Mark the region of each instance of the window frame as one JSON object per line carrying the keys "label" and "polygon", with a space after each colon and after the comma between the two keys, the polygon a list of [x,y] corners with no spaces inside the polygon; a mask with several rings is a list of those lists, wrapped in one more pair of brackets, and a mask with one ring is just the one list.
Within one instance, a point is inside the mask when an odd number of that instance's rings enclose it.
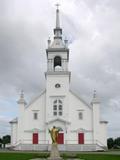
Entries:
{"label": "window frame", "polygon": [[[63,101],[62,100],[58,98],[59,99],[55,99],[53,102],[53,116],[62,116],[63,114]],[[55,108],[55,106],[56,106],[56,107]]]}

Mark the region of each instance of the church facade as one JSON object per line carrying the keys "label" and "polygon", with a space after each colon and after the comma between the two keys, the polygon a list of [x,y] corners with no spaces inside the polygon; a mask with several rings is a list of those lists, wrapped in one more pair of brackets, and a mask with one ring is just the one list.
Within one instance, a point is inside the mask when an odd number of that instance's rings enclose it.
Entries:
{"label": "church facade", "polygon": [[63,41],[62,38],[62,28],[60,27],[59,10],[57,7],[56,12],[56,26],[54,30],[54,38],[52,43],[50,39],[48,41],[48,48],[46,49],[47,61],[47,70],[45,74],[46,82],[46,87],[44,91],[32,101],[28,104],[26,104],[23,92],[21,93],[20,98],[17,103],[18,103],[19,111],[18,118],[16,118],[10,122],[11,126],[11,146],[18,150],[49,150],[51,145],[51,138],[48,130],[55,126],[61,129],[58,136],[58,145],[60,150],[73,151],[87,151],[104,150],[107,146],[107,131],[106,129],[107,125],[107,121],[100,121],[100,102],[95,93],[94,94],[91,104],[88,104],[77,95],[70,89],[71,73],[68,68],[69,58],[69,49],[67,44],[67,40]]}

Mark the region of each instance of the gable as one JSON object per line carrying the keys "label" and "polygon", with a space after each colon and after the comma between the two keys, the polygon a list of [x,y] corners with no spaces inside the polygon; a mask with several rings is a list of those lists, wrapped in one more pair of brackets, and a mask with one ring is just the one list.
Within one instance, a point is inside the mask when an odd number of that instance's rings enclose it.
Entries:
{"label": "gable", "polygon": [[70,89],[70,94],[71,98],[72,98],[78,102],[81,106],[85,106],[90,109],[92,109],[90,105],[86,102],[77,94],[71,90]]}
{"label": "gable", "polygon": [[44,102],[45,104],[45,95],[46,91],[45,90],[42,92],[32,100],[31,101],[26,107],[25,109],[31,109],[29,108],[36,109],[37,109],[38,106],[43,105]]}

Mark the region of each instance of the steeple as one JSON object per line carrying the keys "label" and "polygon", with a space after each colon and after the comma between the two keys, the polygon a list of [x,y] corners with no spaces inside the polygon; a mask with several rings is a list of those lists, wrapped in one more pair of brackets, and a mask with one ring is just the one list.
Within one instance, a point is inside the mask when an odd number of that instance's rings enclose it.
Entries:
{"label": "steeple", "polygon": [[49,37],[48,42],[48,48],[46,49],[47,57],[47,74],[51,72],[53,72],[53,74],[59,74],[57,73],[62,74],[63,72],[67,72],[67,75],[69,71],[68,71],[69,55],[68,43],[67,39],[63,40],[62,39],[62,29],[60,25],[60,17],[59,8],[59,4],[56,4],[57,8],[56,9],[56,25],[54,29],[53,28],[54,34],[54,38],[52,42]]}
{"label": "steeple", "polygon": [[60,24],[59,13],[59,6],[61,5],[57,4],[55,5],[57,6],[56,13],[56,28],[60,28]]}
{"label": "steeple", "polygon": [[56,4],[57,7],[56,12],[56,28],[54,30],[54,39],[62,39],[62,29],[60,28],[60,24],[59,11],[59,4]]}

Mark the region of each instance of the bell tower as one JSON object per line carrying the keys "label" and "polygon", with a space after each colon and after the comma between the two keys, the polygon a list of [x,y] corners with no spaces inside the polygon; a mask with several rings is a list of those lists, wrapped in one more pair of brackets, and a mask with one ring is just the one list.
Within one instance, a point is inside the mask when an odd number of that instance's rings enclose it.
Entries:
{"label": "bell tower", "polygon": [[62,28],[60,26],[59,9],[58,6],[59,6],[57,3],[56,16],[56,26],[53,31],[54,31],[54,38],[52,42],[49,38],[48,43],[48,48],[46,49],[47,59],[47,70],[46,74],[50,72],[54,72],[55,75],[55,72],[68,72],[69,53],[68,45],[68,41],[65,39],[63,42],[62,37]]}
{"label": "bell tower", "polygon": [[49,124],[49,120],[50,121],[54,119],[58,119],[61,118],[66,121],[68,117],[68,105],[69,99],[68,101],[69,95],[69,88],[71,72],[69,72],[68,67],[69,60],[69,56],[68,41],[62,39],[62,29],[60,25],[59,5],[57,5],[56,14],[56,25],[53,31],[54,35],[52,42],[49,38],[48,43],[48,48],[46,49],[47,61],[47,71],[45,72],[46,82],[46,123]]}

